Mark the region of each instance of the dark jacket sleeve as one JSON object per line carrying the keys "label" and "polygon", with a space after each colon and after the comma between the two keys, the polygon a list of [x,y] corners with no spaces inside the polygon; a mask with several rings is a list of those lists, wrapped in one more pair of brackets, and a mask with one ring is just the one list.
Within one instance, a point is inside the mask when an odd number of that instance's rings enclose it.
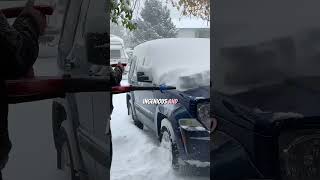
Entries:
{"label": "dark jacket sleeve", "polygon": [[[120,85],[120,83],[122,79],[122,73],[123,73],[121,68],[120,67],[116,67],[113,69],[109,66],[107,67],[110,67],[111,71],[111,81],[113,85]],[[111,99],[111,103],[110,108],[111,106],[111,112],[112,112],[114,108],[113,104],[112,100],[113,102],[112,96]]]}
{"label": "dark jacket sleeve", "polygon": [[12,26],[10,26],[2,12],[0,10],[0,100],[0,166],[0,170],[4,167],[8,154],[11,148],[11,143],[9,139],[7,115],[8,115],[8,105],[6,101],[5,80],[10,79],[15,79],[20,77],[26,74],[31,68],[37,58],[39,49],[38,42],[39,32],[39,28],[32,16],[25,15],[17,18]]}
{"label": "dark jacket sleeve", "polygon": [[39,28],[36,22],[32,16],[27,14],[23,16],[17,18],[12,26],[10,26],[2,12],[0,12],[0,58],[0,68],[1,66],[0,77],[3,79],[15,79],[20,77],[26,74],[30,69],[32,67],[38,56],[39,48],[38,42],[39,34]]}

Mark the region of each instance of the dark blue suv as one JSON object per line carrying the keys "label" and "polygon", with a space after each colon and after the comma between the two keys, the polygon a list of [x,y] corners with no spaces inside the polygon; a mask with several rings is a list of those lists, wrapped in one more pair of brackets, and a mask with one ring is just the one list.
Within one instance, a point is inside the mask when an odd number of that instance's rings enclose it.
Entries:
{"label": "dark blue suv", "polygon": [[[210,165],[209,144],[210,140],[209,125],[210,97],[209,88],[209,72],[210,64],[209,39],[180,39],[164,39],[151,41],[141,44],[135,48],[129,70],[128,81],[130,85],[141,86],[158,86],[162,84],[177,86],[177,90],[157,91],[138,91],[127,93],[127,103],[128,113],[132,115],[132,119],[137,127],[142,129],[146,126],[153,131],[160,141],[162,146],[169,150],[170,159],[173,169],[180,171],[186,167],[196,167],[195,169],[209,169]],[[193,64],[194,58],[200,58],[197,65]],[[174,59],[169,58],[174,56]]]}

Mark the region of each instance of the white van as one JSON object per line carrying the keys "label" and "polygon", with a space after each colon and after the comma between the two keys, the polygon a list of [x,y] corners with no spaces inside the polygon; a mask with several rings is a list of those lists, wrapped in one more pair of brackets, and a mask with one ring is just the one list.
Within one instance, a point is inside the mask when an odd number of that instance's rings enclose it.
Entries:
{"label": "white van", "polygon": [[124,40],[119,37],[111,34],[110,37],[110,64],[117,64],[119,62],[128,64],[128,56],[125,51]]}

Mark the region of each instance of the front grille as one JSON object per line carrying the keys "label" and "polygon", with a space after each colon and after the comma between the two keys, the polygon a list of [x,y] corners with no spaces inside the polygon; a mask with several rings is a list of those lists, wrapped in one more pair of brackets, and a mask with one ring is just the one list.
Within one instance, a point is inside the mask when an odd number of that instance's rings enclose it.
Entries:
{"label": "front grille", "polygon": [[281,133],[279,140],[279,149],[280,171],[282,180],[320,180],[320,130],[292,130]]}

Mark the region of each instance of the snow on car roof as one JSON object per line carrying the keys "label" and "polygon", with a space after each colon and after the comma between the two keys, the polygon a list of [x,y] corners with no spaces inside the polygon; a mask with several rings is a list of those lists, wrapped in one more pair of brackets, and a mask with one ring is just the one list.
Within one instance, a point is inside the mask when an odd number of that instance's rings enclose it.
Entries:
{"label": "snow on car roof", "polygon": [[147,42],[137,46],[134,50],[134,54],[138,57],[139,71],[147,72],[147,74],[151,75],[152,79],[155,84],[164,84],[176,86],[177,89],[184,90],[201,86],[206,86],[210,84],[210,40],[203,38],[171,38],[167,39],[160,39]]}

